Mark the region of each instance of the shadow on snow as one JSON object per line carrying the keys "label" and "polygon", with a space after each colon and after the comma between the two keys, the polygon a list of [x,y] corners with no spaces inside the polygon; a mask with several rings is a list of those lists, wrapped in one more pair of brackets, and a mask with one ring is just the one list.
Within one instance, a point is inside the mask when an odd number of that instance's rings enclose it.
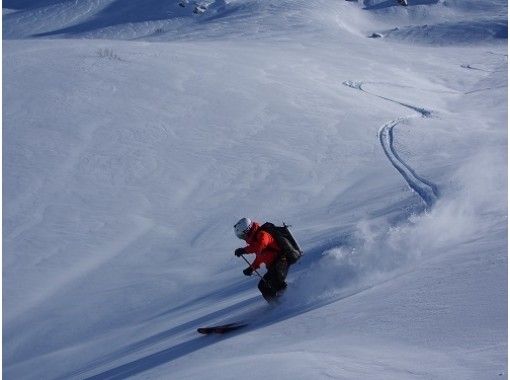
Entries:
{"label": "shadow on snow", "polygon": [[[397,6],[402,6],[395,0],[386,0],[378,3],[373,0],[364,0],[363,5],[365,10],[377,10]],[[438,4],[439,0],[408,0],[408,6],[410,7],[412,6]]]}

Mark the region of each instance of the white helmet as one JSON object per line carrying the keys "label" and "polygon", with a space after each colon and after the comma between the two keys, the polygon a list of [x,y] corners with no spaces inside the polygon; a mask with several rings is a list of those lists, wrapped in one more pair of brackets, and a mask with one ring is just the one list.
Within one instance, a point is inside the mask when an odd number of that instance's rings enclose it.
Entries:
{"label": "white helmet", "polygon": [[241,218],[234,226],[234,228],[236,236],[240,239],[245,239],[246,236],[252,226],[252,222],[250,219],[246,218]]}

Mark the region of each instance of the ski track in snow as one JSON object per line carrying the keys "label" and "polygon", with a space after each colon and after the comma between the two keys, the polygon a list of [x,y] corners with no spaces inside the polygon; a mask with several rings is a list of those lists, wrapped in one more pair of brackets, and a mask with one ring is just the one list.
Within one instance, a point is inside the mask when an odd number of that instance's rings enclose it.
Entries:
{"label": "ski track in snow", "polygon": [[462,64],[461,67],[465,69],[470,70],[481,71],[487,73],[492,73],[503,72],[507,70],[494,70],[478,67],[475,66],[470,64]]}
{"label": "ski track in snow", "polygon": [[[398,118],[390,121],[382,126],[378,132],[379,140],[385,154],[391,163],[402,176],[412,190],[416,192],[429,208],[432,207],[439,197],[439,191],[436,185],[417,174],[415,170],[400,157],[394,146],[394,139],[393,130],[398,124],[415,116],[407,116]],[[421,117],[429,119],[432,115],[432,111],[405,103],[380,95],[368,91],[363,88],[364,82],[348,81],[344,81],[343,84],[349,87],[405,107],[414,111]]]}

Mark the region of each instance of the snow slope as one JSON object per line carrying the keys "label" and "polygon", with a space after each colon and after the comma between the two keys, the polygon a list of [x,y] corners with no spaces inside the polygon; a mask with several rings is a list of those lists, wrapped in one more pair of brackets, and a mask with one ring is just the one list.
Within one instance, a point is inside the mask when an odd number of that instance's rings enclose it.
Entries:
{"label": "snow slope", "polygon": [[[166,378],[391,379],[482,379],[507,378],[507,2],[409,0],[408,8],[389,1],[327,2],[322,0],[269,2],[255,0],[213,1],[202,16],[193,14],[193,6],[161,1],[4,1],[3,24],[4,163],[3,268],[3,375],[5,379]],[[257,279],[242,276],[243,262],[232,255],[238,244],[231,227],[242,216],[291,224],[307,255],[289,272],[289,290],[277,306],[266,305],[256,289]],[[250,326],[223,337],[197,335],[196,327],[238,320],[248,320]]]}

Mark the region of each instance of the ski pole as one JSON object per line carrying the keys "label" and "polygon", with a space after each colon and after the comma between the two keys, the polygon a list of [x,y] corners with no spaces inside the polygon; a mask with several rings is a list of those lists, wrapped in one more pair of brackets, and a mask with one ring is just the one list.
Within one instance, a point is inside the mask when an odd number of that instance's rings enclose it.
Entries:
{"label": "ski pole", "polygon": [[[268,281],[261,276],[259,272],[255,269],[252,270],[261,278],[261,279],[268,287],[274,291],[275,291],[274,289]],[[241,255],[241,256],[246,263],[251,267],[251,265],[248,260],[243,256],[245,255]]]}
{"label": "ski pole", "polygon": [[[267,284],[266,280],[264,279],[256,269],[252,270]],[[245,255],[241,255],[241,256],[246,263],[251,267],[251,265],[248,260],[243,256]]]}

